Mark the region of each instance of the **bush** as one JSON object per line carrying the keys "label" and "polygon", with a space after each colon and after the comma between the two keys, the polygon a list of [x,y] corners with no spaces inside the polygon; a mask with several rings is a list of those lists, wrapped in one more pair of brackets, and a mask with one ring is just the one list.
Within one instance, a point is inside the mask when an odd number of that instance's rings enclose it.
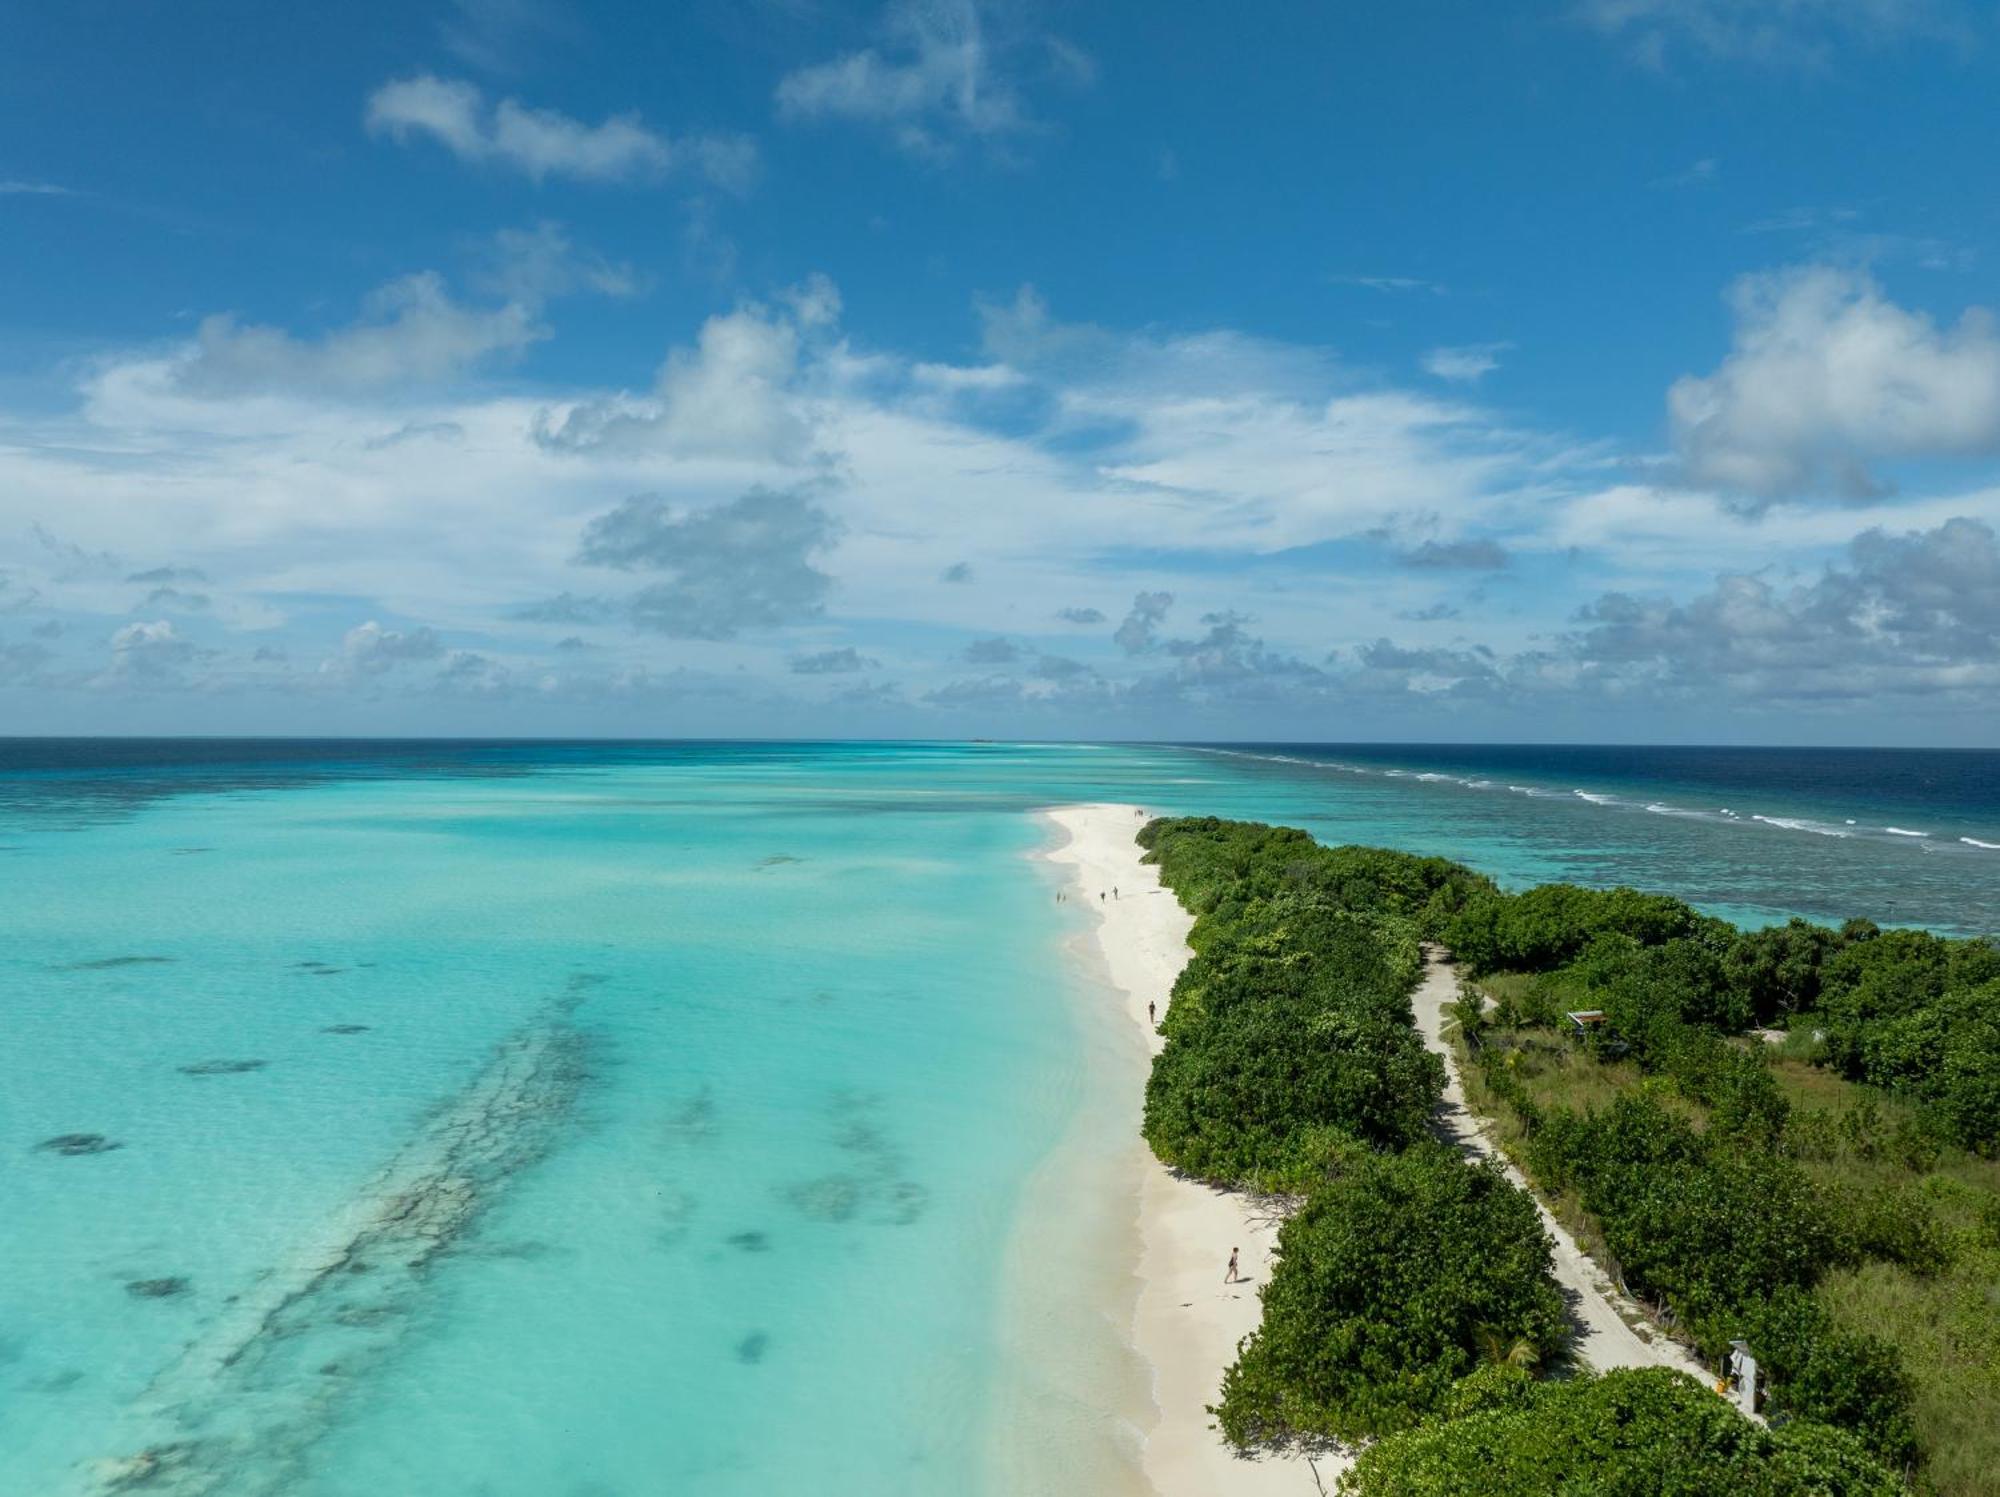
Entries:
{"label": "bush", "polygon": [[1744,1321],[1743,1336],[1769,1379],[1768,1410],[1849,1429],[1880,1458],[1899,1468],[1914,1462],[1917,1452],[1909,1387],[1894,1347],[1876,1337],[1838,1327],[1828,1312],[1810,1293],[1783,1288],[1758,1307]]}
{"label": "bush", "polygon": [[1477,881],[1453,864],[1367,849],[1325,849],[1289,829],[1198,819],[1152,822],[1140,836],[1166,882],[1197,916],[1189,941],[1196,953],[1177,980],[1147,1088],[1143,1134],[1161,1161],[1211,1181],[1298,1192],[1310,1187],[1323,1167],[1328,1129],[1375,1147],[1396,1149],[1424,1136],[1443,1089],[1443,1066],[1412,1029],[1408,995],[1422,968],[1417,914]]}
{"label": "bush", "polygon": [[1609,1497],[1707,1497],[1718,1492],[1766,1497],[1897,1497],[1903,1484],[1844,1432],[1801,1421],[1772,1432],[1746,1421],[1721,1399],[1678,1372],[1646,1369],[1512,1388],[1489,1382],[1466,1414],[1386,1438],[1364,1451],[1338,1487],[1344,1497],[1545,1497],[1549,1493],[1605,1494]]}
{"label": "bush", "polygon": [[1569,884],[1547,884],[1511,896],[1492,890],[1470,893],[1463,907],[1444,924],[1444,937],[1456,956],[1476,972],[1549,970],[1567,964],[1602,935],[1619,933],[1647,946],[1691,934],[1708,922],[1688,905],[1669,896],[1645,894],[1627,887],[1599,891]]}
{"label": "bush", "polygon": [[1562,1298],[1549,1273],[1550,1249],[1532,1202],[1491,1163],[1474,1166],[1440,1144],[1424,1143],[1396,1156],[1372,1155],[1314,1193],[1280,1231],[1277,1266],[1262,1293],[1264,1319],[1224,1378],[1218,1421],[1226,1437],[1239,1448],[1316,1437],[1352,1439],[1405,1427],[1441,1405],[1457,1381],[1488,1356],[1534,1362],[1557,1356],[1569,1335]]}

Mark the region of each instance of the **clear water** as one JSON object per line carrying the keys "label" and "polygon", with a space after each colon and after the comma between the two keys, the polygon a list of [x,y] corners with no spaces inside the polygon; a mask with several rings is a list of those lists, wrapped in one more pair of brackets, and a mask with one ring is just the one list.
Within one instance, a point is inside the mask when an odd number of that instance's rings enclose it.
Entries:
{"label": "clear water", "polygon": [[[1674,889],[1740,919],[1865,913],[1974,931],[2000,926],[2000,855],[1954,839],[2000,840],[1981,775],[1944,777],[1912,802],[1910,755],[1832,790],[1765,762],[1718,784],[1712,770],[1507,763],[1313,751],[963,745],[95,745],[0,744],[0,1497],[115,1490],[354,1497],[360,1494],[921,1493],[1000,1490],[994,1446],[1073,1445],[1078,1469],[1116,1471],[1128,1445],[1115,1378],[1062,1404],[1012,1396],[1060,1346],[1014,1334],[1006,1293],[1026,1199],[1058,1140],[1123,1130],[1130,1111],[1095,1094],[1087,980],[1066,954],[1088,912],[1054,902],[1036,806],[1079,798],[1296,821],[1322,835],[1458,855],[1510,882],[1562,876]],[[1123,1201],[1069,1192],[1070,1240],[1113,1234]],[[1079,1315],[1065,1331],[1088,1366],[1116,1319]],[[1846,837],[1747,820],[1750,814],[1869,826]],[[61,1135],[100,1135],[108,1147],[41,1148]],[[1672,794],[1701,816],[1646,812]]]}

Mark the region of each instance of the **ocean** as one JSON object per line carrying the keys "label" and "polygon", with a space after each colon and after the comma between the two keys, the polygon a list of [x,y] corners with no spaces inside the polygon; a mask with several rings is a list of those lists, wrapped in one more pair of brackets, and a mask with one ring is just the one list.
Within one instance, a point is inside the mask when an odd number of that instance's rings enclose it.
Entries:
{"label": "ocean", "polygon": [[[1110,1160],[1138,1099],[1106,1099],[1090,975],[1072,956],[1089,911],[1056,901],[1039,806],[1086,799],[1297,823],[1322,836],[1456,856],[1512,885],[1552,878],[1663,888],[1745,923],[1858,915],[1967,933],[2000,930],[2000,755],[1871,751],[850,743],[433,743],[0,740],[0,1497],[115,1491],[286,1497],[629,1497],[658,1493],[972,1493],[1005,1490],[1009,1447],[1060,1446],[1077,1472],[1130,1465],[1115,1315],[1064,1314],[1058,1334],[1017,1335],[1021,1294],[1111,1295],[1126,1265],[1040,1261],[1034,1245],[1114,1240],[1131,1203],[1066,1187],[1062,1230],[1042,1237],[1023,1203],[1047,1197],[1047,1160],[1086,1132]],[[1048,1358],[1105,1368],[1104,1406],[1047,1396]]]}

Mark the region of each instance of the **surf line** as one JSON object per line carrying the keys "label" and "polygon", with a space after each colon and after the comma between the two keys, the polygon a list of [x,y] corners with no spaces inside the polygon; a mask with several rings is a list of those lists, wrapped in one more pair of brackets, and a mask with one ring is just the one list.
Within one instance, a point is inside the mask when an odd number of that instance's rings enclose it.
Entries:
{"label": "surf line", "polygon": [[554,1149],[589,1077],[591,1040],[572,1017],[601,977],[580,973],[529,1021],[500,1042],[483,1071],[438,1110],[372,1181],[293,1258],[232,1301],[217,1320],[154,1379],[120,1424],[118,1445],[131,1453],[90,1463],[85,1491],[95,1496],[134,1491],[173,1497],[277,1497],[300,1488],[306,1451],[332,1426],[341,1402],[403,1337],[434,1262],[464,1238],[512,1181]]}

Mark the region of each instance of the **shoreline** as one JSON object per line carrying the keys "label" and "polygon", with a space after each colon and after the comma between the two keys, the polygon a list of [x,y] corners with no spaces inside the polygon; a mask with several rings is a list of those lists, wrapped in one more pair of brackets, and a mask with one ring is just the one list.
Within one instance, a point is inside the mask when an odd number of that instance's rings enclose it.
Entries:
{"label": "shoreline", "polygon": [[[1092,964],[1117,997],[1136,1057],[1134,1085],[1119,1102],[1132,1142],[1128,1180],[1137,1208],[1136,1296],[1130,1306],[1129,1345],[1150,1372],[1152,1408],[1141,1412],[1139,1466],[1148,1490],[1162,1497],[1255,1497],[1318,1493],[1345,1464],[1331,1454],[1316,1458],[1317,1474],[1303,1457],[1238,1458],[1213,1428],[1207,1412],[1240,1340],[1256,1328],[1262,1311],[1258,1291],[1268,1275],[1276,1224],[1256,1220],[1251,1199],[1177,1176],[1158,1163],[1139,1139],[1145,1065],[1162,1044],[1146,1017],[1149,1001],[1164,1015],[1174,981],[1191,953],[1185,941],[1193,920],[1142,857],[1134,838],[1146,821],[1135,804],[1053,806],[1041,813],[1068,838],[1041,855],[1067,875],[1063,893],[1094,909]],[[1239,1249],[1243,1283],[1222,1282],[1231,1248]]]}

